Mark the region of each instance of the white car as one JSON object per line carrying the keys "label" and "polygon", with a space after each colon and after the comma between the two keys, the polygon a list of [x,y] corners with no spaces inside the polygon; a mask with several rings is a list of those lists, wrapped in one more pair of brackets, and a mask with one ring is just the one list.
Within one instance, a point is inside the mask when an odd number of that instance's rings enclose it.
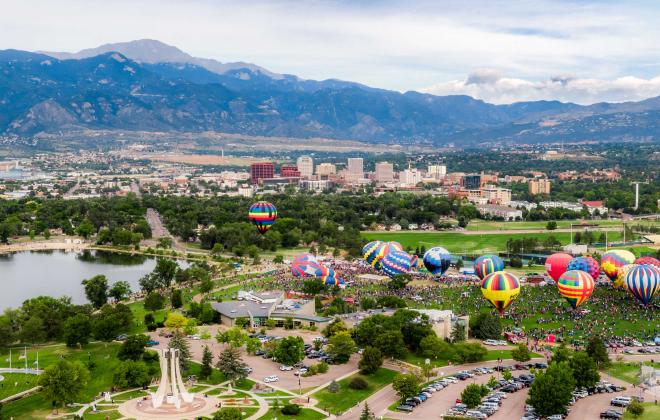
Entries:
{"label": "white car", "polygon": [[271,375],[264,378],[264,382],[267,383],[275,382],[279,381],[279,377],[275,375]]}
{"label": "white car", "polygon": [[444,379],[452,383],[458,383],[458,379],[452,376],[451,376],[444,378]]}
{"label": "white car", "polygon": [[495,346],[498,345],[498,341],[496,340],[490,339],[486,339],[488,340],[484,340],[483,343],[485,345],[491,346]]}
{"label": "white car", "polygon": [[281,365],[279,368],[280,371],[290,371],[294,369],[290,366],[286,365]]}

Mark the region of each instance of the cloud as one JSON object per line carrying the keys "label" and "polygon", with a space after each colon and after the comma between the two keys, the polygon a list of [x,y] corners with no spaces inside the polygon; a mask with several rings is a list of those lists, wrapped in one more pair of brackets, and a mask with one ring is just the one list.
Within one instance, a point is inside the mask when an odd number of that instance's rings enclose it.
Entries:
{"label": "cloud", "polygon": [[439,95],[448,95],[465,94],[492,103],[501,104],[525,101],[548,100],[555,100],[585,104],[600,102],[615,102],[636,101],[660,95],[660,76],[647,79],[630,76],[616,78],[611,80],[590,78],[579,78],[567,75],[558,75],[542,81],[531,81],[519,78],[504,77],[501,73],[493,69],[478,69],[463,80],[454,80],[436,84],[420,90],[424,92]]}

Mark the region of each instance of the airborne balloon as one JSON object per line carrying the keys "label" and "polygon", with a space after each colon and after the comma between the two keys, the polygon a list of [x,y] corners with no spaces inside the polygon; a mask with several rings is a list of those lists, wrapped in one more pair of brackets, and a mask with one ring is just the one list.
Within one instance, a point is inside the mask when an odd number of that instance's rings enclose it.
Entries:
{"label": "airborne balloon", "polygon": [[264,201],[260,201],[253,204],[249,209],[248,218],[257,228],[261,234],[265,234],[274,224],[277,217],[277,211],[275,207],[272,203]]}

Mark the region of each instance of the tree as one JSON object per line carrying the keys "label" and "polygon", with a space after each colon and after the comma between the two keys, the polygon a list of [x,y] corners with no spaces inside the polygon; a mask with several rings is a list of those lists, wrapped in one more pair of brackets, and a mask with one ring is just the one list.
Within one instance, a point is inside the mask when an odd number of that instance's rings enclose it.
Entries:
{"label": "tree", "polygon": [[472,363],[482,361],[488,353],[488,350],[482,345],[478,343],[458,343],[453,346],[454,353],[452,356],[451,360],[457,363]]}
{"label": "tree", "polygon": [[336,317],[323,329],[322,333],[326,338],[330,338],[338,333],[348,331],[348,329],[346,325],[342,319],[338,317]]}
{"label": "tree", "polygon": [[130,284],[126,281],[116,281],[108,291],[108,295],[118,302],[126,299],[130,296],[131,292]]}
{"label": "tree", "polygon": [[19,335],[19,337],[23,342],[35,344],[43,342],[46,340],[47,336],[43,320],[37,316],[32,316],[26,321],[21,325],[21,329]]}
{"label": "tree", "polygon": [[595,361],[599,368],[603,368],[609,365],[610,361],[608,353],[604,343],[602,339],[598,336],[594,336],[589,339],[586,349],[587,354]]}
{"label": "tree", "polygon": [[179,312],[169,312],[165,321],[163,325],[171,331],[177,331],[182,329],[188,324],[188,319],[184,315]]}
{"label": "tree", "polygon": [[358,366],[363,374],[373,374],[381,367],[383,362],[383,358],[381,352],[376,348],[369,346],[364,349],[360,360]]}
{"label": "tree", "polygon": [[420,345],[420,351],[421,355],[427,358],[435,360],[440,359],[450,359],[454,352],[452,346],[448,343],[446,341],[442,340],[436,336],[429,335],[421,340]]}
{"label": "tree", "polygon": [[234,383],[238,380],[244,379],[247,375],[247,366],[240,357],[239,349],[234,347],[228,347],[219,354],[216,366],[225,376],[229,380]]}
{"label": "tree", "polygon": [[51,400],[56,412],[58,408],[66,404],[75,402],[83,389],[85,389],[90,377],[89,371],[81,362],[77,361],[71,362],[61,359],[46,368],[43,373],[39,376],[38,384],[42,387],[42,392],[46,400]]}
{"label": "tree", "polygon": [[502,378],[507,381],[511,380],[513,377],[513,375],[511,371],[509,370],[504,370],[502,373]]}
{"label": "tree", "polygon": [[182,290],[180,289],[176,289],[172,291],[170,299],[172,308],[177,309],[182,307],[183,305],[183,301]]}
{"label": "tree", "polygon": [[572,393],[575,388],[575,382],[572,371],[567,362],[556,363],[552,362],[546,371],[537,374],[529,392],[529,396],[526,402],[534,408],[537,415],[545,417],[557,414],[562,414],[566,413],[566,409],[572,398]]}
{"label": "tree", "polygon": [[113,380],[113,384],[120,388],[141,387],[148,385],[151,379],[147,365],[143,361],[124,360],[114,368]]}
{"label": "tree", "polygon": [[171,339],[170,339],[168,347],[171,349],[175,349],[179,350],[179,361],[180,367],[182,371],[186,371],[189,365],[190,359],[190,352],[188,344],[182,332],[175,330]]}
{"label": "tree", "polygon": [[214,414],[213,420],[242,420],[243,416],[240,409],[236,407],[225,407],[219,411]]}
{"label": "tree", "polygon": [[208,346],[205,346],[203,350],[202,364],[200,369],[200,373],[199,375],[201,379],[205,379],[211,376],[212,372],[212,365],[213,355],[211,351]]}
{"label": "tree", "polygon": [[95,231],[95,229],[92,223],[87,219],[86,219],[81,222],[76,230],[76,233],[86,239],[88,239]]}
{"label": "tree", "polygon": [[280,340],[279,339],[273,355],[279,363],[286,365],[291,366],[303,360],[305,356],[304,349],[304,342],[301,337],[289,336]]}
{"label": "tree", "polygon": [[418,394],[419,390],[419,380],[417,376],[411,373],[406,374],[398,374],[394,377],[392,385],[393,389],[395,390],[401,401],[414,396]]}
{"label": "tree", "polygon": [[82,283],[84,286],[86,297],[96,309],[100,308],[107,303],[108,297],[108,281],[105,275],[97,275],[89,279],[83,280]]}
{"label": "tree", "polygon": [[553,230],[557,229],[557,222],[555,221],[548,221],[546,225],[546,229],[549,230]]}
{"label": "tree", "polygon": [[511,351],[511,355],[513,359],[519,362],[525,362],[530,360],[531,358],[529,351],[526,344],[522,343],[519,343],[517,347]]}
{"label": "tree", "polygon": [[576,387],[581,388],[585,388],[594,386],[601,379],[598,371],[598,367],[596,363],[586,352],[581,351],[575,353],[569,363],[569,365],[573,373],[573,378],[575,379]]}
{"label": "tree", "polygon": [[262,348],[262,344],[260,340],[256,337],[252,337],[247,339],[246,344],[246,350],[248,354],[253,354]]}
{"label": "tree", "polygon": [[389,282],[388,285],[389,288],[395,290],[399,290],[405,288],[410,281],[412,280],[411,276],[410,276],[406,274],[400,274],[392,277]]}
{"label": "tree", "polygon": [[164,308],[165,302],[165,298],[159,293],[155,291],[151,291],[153,292],[149,292],[144,301],[144,307],[146,310],[153,311],[159,310]]}
{"label": "tree", "polygon": [[500,318],[489,313],[481,313],[470,320],[470,326],[471,336],[481,339],[499,339],[502,334],[502,328]]}
{"label": "tree", "polygon": [[367,402],[365,400],[365,403],[363,409],[359,418],[359,420],[375,420],[375,415],[371,411]]}
{"label": "tree", "polygon": [[216,340],[221,343],[227,343],[234,347],[240,347],[246,343],[248,336],[241,328],[237,327],[233,327],[228,330],[224,332],[220,331],[216,334]]}
{"label": "tree", "polygon": [[200,292],[205,294],[206,293],[210,292],[214,288],[214,284],[211,278],[209,277],[210,278],[205,278],[201,280],[199,287]]}
{"label": "tree", "polygon": [[324,282],[324,281],[318,278],[314,278],[312,279],[307,279],[303,281],[303,284],[301,289],[304,294],[309,295],[316,295],[327,291],[327,287]]}
{"label": "tree", "polygon": [[465,341],[466,337],[465,329],[463,323],[456,322],[452,330],[450,340],[454,343],[458,342]]}
{"label": "tree", "polygon": [[153,273],[158,280],[160,288],[169,287],[176,273],[177,268],[177,264],[175,261],[168,258],[159,258],[153,271]]}
{"label": "tree", "polygon": [[474,408],[478,406],[481,402],[482,398],[482,385],[474,384],[468,384],[464,389],[461,394],[461,402],[465,404],[469,409]]}
{"label": "tree", "polygon": [[355,343],[349,332],[346,331],[340,332],[333,336],[329,339],[328,354],[336,363],[346,363],[350,359],[351,355],[357,351],[357,348]]}
{"label": "tree", "polygon": [[5,315],[0,315],[0,348],[7,347],[15,341],[15,334],[12,325],[12,323],[9,317]]}
{"label": "tree", "polygon": [[631,414],[634,418],[638,418],[639,417],[644,413],[645,409],[645,407],[637,400],[635,399],[631,401],[631,402],[626,409],[627,412]]}
{"label": "tree", "polygon": [[407,352],[401,331],[385,331],[377,335],[374,342],[374,346],[378,348],[384,356],[395,358],[400,358]]}
{"label": "tree", "polygon": [[78,344],[82,346],[88,344],[92,331],[92,325],[89,316],[81,313],[66,319],[64,326],[64,341],[68,347],[76,347]]}
{"label": "tree", "polygon": [[149,339],[149,337],[143,334],[137,334],[135,335],[131,335],[126,338],[120,347],[117,356],[118,360],[131,360],[135,361],[140,360],[143,356],[145,352],[145,348]]}

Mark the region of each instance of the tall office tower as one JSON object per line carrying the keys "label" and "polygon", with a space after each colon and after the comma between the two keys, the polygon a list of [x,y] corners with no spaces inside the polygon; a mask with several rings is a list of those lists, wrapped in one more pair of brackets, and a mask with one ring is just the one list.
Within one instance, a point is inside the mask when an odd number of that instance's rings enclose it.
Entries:
{"label": "tall office tower", "polygon": [[265,178],[269,179],[274,177],[274,164],[271,162],[261,162],[257,163],[253,163],[251,166],[251,172],[250,170],[252,184],[258,184],[260,179],[264,179]]}
{"label": "tall office tower", "polygon": [[337,170],[335,165],[330,163],[321,163],[316,166],[316,175],[320,177],[327,177],[327,176],[336,174]]}
{"label": "tall office tower", "polygon": [[313,158],[308,156],[302,156],[297,159],[296,166],[300,172],[300,176],[308,179],[312,177],[314,169]]}
{"label": "tall office tower", "polygon": [[447,173],[447,169],[446,165],[429,165],[427,169],[427,176],[431,177],[435,179],[441,179],[445,177]]}
{"label": "tall office tower", "polygon": [[388,162],[380,162],[375,164],[375,181],[378,183],[391,183],[394,179],[393,164]]}
{"label": "tall office tower", "polygon": [[471,190],[477,190],[481,188],[481,175],[466,175],[461,178],[461,185],[464,189]]}
{"label": "tall office tower", "polygon": [[348,164],[347,169],[346,180],[350,182],[355,182],[364,177],[363,162],[363,158],[348,158]]}

